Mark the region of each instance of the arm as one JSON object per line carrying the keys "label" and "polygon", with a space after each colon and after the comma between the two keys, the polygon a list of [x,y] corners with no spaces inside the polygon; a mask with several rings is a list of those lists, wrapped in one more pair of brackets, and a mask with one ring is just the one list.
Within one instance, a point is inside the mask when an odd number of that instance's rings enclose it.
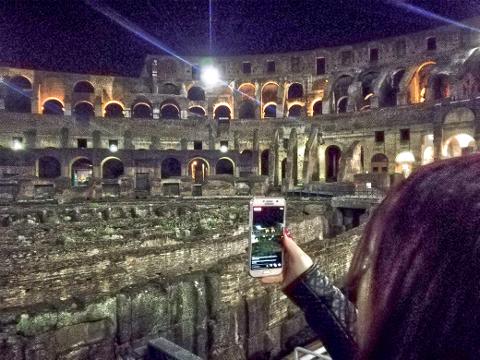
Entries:
{"label": "arm", "polygon": [[347,360],[354,359],[357,351],[357,345],[354,338],[355,329],[354,329],[357,316],[355,307],[342,293],[339,289],[335,287],[323,273],[319,270],[318,266],[314,264],[306,271],[287,286],[285,287],[284,291],[291,300],[304,311],[305,317],[311,328],[319,335],[320,339],[327,350],[334,360]]}

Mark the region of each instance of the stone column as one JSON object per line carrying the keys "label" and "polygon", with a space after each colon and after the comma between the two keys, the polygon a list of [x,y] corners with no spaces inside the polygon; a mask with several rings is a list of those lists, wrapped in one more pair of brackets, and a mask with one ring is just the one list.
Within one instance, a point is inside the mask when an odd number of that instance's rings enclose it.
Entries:
{"label": "stone column", "polygon": [[37,146],[37,130],[35,129],[29,129],[25,131],[24,130],[23,135],[25,139],[25,145],[26,149],[35,149]]}
{"label": "stone column", "polygon": [[315,158],[317,155],[316,151],[317,147],[317,141],[318,129],[314,127],[311,132],[308,140],[305,147],[304,161],[303,170],[303,182],[305,186],[311,182],[315,164],[316,164]]}
{"label": "stone column", "polygon": [[233,138],[234,136],[234,142],[233,147],[235,151],[239,152],[240,147],[239,140],[239,133],[238,131],[234,131]]}
{"label": "stone column", "polygon": [[279,132],[278,128],[275,132],[271,148],[269,152],[269,181],[276,186],[280,185],[279,184],[279,175],[278,171],[279,167],[279,153],[280,139]]}
{"label": "stone column", "polygon": [[298,157],[298,145],[297,132],[295,128],[293,128],[290,133],[287,153],[286,168],[286,177],[285,181],[282,185],[282,191],[287,191],[293,188],[297,184],[298,176],[298,163],[297,165]]}
{"label": "stone column", "polygon": [[251,170],[254,175],[260,175],[260,166],[261,154],[259,150],[259,148],[258,129],[254,129],[253,135],[252,146],[252,165],[251,163],[252,168]]}
{"label": "stone column", "polygon": [[443,135],[443,131],[442,124],[440,123],[435,123],[433,127],[433,137],[434,157],[434,161],[439,161],[442,157],[442,151]]}
{"label": "stone column", "polygon": [[97,149],[102,147],[101,144],[101,132],[98,130],[94,130],[92,133],[92,144],[94,149]]}
{"label": "stone column", "polygon": [[159,119],[160,117],[160,104],[156,103],[154,104],[153,105],[152,113],[153,119]]}
{"label": "stone column", "polygon": [[39,105],[40,89],[40,84],[39,84],[35,82],[33,84],[33,88],[31,94],[31,113],[33,114],[37,114],[41,113],[41,110]]}
{"label": "stone column", "polygon": [[96,97],[94,104],[94,108],[95,116],[98,117],[103,117],[103,115],[102,102],[100,97]]}

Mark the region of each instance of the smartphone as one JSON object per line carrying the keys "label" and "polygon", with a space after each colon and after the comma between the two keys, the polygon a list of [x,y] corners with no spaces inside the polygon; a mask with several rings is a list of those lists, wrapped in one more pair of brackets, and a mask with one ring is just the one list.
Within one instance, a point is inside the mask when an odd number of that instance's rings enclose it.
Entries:
{"label": "smartphone", "polygon": [[258,277],[272,276],[281,274],[283,267],[283,250],[281,242],[285,225],[286,206],[286,202],[284,198],[253,198],[250,203],[250,230],[249,253],[249,270],[251,276]]}

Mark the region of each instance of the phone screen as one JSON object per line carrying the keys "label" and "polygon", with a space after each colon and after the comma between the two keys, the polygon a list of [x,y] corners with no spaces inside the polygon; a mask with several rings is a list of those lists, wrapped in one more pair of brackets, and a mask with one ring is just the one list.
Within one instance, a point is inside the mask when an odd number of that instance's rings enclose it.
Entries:
{"label": "phone screen", "polygon": [[281,237],[283,233],[284,223],[284,207],[268,206],[253,206],[253,212],[251,242],[252,243],[251,256],[251,270],[260,270],[278,268],[282,268],[282,256]]}

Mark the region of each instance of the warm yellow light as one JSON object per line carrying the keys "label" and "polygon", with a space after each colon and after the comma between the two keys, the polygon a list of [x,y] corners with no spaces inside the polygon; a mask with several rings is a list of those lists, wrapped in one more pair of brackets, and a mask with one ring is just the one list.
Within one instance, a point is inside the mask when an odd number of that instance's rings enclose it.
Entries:
{"label": "warm yellow light", "polygon": [[415,158],[411,151],[405,151],[398,154],[395,159],[395,162],[399,164],[404,164],[413,163],[415,162]]}
{"label": "warm yellow light", "polygon": [[455,137],[458,142],[460,147],[462,148],[466,148],[468,147],[470,143],[474,141],[473,137],[467,134],[459,134],[455,136]]}

